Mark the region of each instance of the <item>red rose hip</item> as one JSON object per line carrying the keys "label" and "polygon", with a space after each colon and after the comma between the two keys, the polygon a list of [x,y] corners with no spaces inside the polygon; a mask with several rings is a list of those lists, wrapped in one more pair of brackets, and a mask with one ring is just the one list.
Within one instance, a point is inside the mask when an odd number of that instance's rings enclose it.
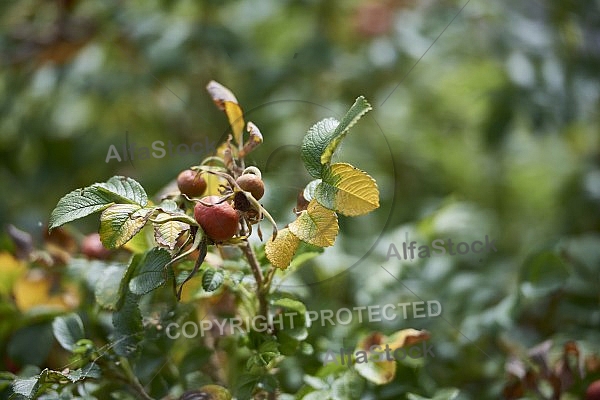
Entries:
{"label": "red rose hip", "polygon": [[183,171],[178,175],[177,180],[177,185],[181,193],[182,193],[190,197],[197,197],[202,195],[207,188],[207,184],[199,172],[188,169]]}
{"label": "red rose hip", "polygon": [[194,206],[194,217],[209,238],[216,242],[226,241],[234,236],[238,230],[238,224],[239,218],[235,209],[227,202],[218,203],[220,196],[207,196],[200,200],[208,204],[214,204],[211,206],[207,206],[199,202]]}
{"label": "red rose hip", "polygon": [[252,173],[248,173],[240,176],[237,178],[236,182],[240,187],[243,190],[251,193],[253,197],[257,200],[263,197],[265,189],[264,184],[260,177]]}
{"label": "red rose hip", "polygon": [[97,233],[93,233],[86,236],[83,240],[81,246],[81,252],[85,255],[90,259],[105,259],[109,257],[111,253],[110,250],[104,247],[100,239],[100,235]]}
{"label": "red rose hip", "polygon": [[600,400],[600,380],[595,380],[597,381],[592,382],[587,389],[586,394],[586,400]]}

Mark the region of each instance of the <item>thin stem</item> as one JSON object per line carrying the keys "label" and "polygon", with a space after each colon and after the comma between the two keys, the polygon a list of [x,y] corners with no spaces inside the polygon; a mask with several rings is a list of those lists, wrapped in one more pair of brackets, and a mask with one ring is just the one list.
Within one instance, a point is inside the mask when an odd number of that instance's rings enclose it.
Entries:
{"label": "thin stem", "polygon": [[264,278],[263,290],[266,294],[269,292],[272,281],[275,274],[277,270],[278,269],[272,266],[271,266],[269,270],[267,272],[265,279]]}
{"label": "thin stem", "polygon": [[259,304],[259,315],[261,315],[268,318],[268,309],[267,305],[266,294],[263,289],[264,277],[261,269],[253,249],[248,241],[245,246],[242,246],[242,249],[249,263],[257,284],[256,293],[258,298]]}
{"label": "thin stem", "polygon": [[128,361],[124,356],[119,359],[122,369],[127,377],[128,382],[136,391],[139,396],[145,400],[155,400],[147,394],[144,388],[139,381],[136,375],[134,374]]}

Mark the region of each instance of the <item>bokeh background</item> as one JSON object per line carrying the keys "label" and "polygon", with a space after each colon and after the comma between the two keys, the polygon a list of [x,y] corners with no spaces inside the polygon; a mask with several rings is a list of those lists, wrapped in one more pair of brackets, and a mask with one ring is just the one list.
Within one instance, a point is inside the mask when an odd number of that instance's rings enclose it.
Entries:
{"label": "bokeh background", "polygon": [[[389,332],[408,327],[430,330],[437,357],[417,366],[404,364],[391,385],[365,387],[360,398],[397,399],[412,391],[428,398],[443,388],[459,388],[461,399],[499,398],[509,379],[506,369],[512,357],[527,360],[527,350],[544,341],[553,340],[551,355],[556,358],[567,341],[576,341],[582,353],[590,357],[600,349],[600,7],[598,0],[481,2],[388,0],[356,1],[277,0],[195,1],[1,1],[0,9],[0,222],[4,230],[10,223],[41,241],[50,212],[60,197],[71,190],[118,175],[128,175],[141,182],[149,193],[156,193],[180,171],[200,160],[194,155],[106,162],[109,146],[121,150],[126,141],[149,147],[156,140],[177,144],[215,143],[228,132],[226,117],[216,109],[204,87],[212,78],[230,88],[266,140],[250,159],[263,170],[268,189],[264,204],[282,225],[292,220],[297,190],[309,181],[297,151],[306,129],[322,117],[342,115],[358,95],[364,95],[375,109],[354,128],[338,156],[375,176],[381,191],[381,208],[367,217],[340,220],[342,234],[335,245],[284,282],[304,299],[311,310],[435,299],[443,305],[442,317],[334,327],[311,327],[309,340],[317,351],[338,346],[360,333],[375,330]],[[496,240],[498,251],[481,256],[472,254],[409,261],[386,257],[391,242],[399,248],[406,237],[424,244],[436,238],[471,241],[487,235]],[[293,393],[318,366],[298,356],[285,361],[282,368],[286,391]],[[580,398],[588,382],[600,376],[597,358],[587,358],[588,374],[571,389],[573,398]],[[3,326],[0,354],[8,354],[15,327]],[[73,224],[83,234],[98,229],[97,217]],[[8,235],[2,232],[2,245],[8,247]]]}

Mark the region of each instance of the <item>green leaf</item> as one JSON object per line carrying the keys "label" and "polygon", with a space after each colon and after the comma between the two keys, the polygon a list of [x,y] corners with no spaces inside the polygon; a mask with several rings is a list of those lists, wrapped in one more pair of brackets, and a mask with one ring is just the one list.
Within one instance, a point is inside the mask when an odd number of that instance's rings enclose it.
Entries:
{"label": "green leaf", "polygon": [[136,276],[129,281],[129,290],[133,293],[139,295],[143,295],[163,285],[166,281],[166,275],[165,266],[171,259],[169,253],[163,249],[155,248],[146,253],[136,271]]}
{"label": "green leaf", "polygon": [[331,396],[335,399],[348,399],[357,398],[362,393],[364,385],[364,380],[356,372],[351,369],[348,369],[338,378],[331,384]]}
{"label": "green leaf", "polygon": [[103,211],[100,218],[100,228],[99,232],[103,245],[109,248],[114,248],[122,246],[126,243],[144,227],[153,210],[152,208],[142,208],[138,205],[130,204],[115,204]]}
{"label": "green leaf", "polygon": [[202,285],[203,289],[207,292],[212,292],[218,289],[222,284],[224,279],[224,275],[220,270],[216,270],[212,268],[208,268],[204,273],[202,279]]}
{"label": "green leaf", "polygon": [[317,187],[319,186],[322,181],[321,179],[315,179],[308,183],[305,188],[303,192],[303,196],[306,200],[310,202],[315,196],[315,192]]}
{"label": "green leaf", "polygon": [[350,128],[357,123],[362,116],[372,109],[371,105],[366,100],[362,95],[356,99],[354,103],[346,114],[336,128],[325,149],[321,155],[321,164],[326,164],[330,163],[333,154],[341,141],[349,131]]}
{"label": "green leaf", "polygon": [[303,140],[301,154],[303,160],[306,168],[310,175],[316,178],[320,178],[323,170],[323,166],[330,163],[332,155],[352,126],[367,112],[372,109],[371,105],[367,102],[363,96],[359,96],[349,110],[340,122],[333,118],[327,118],[320,121],[309,129]]}
{"label": "green leaf", "polygon": [[55,337],[62,347],[67,350],[72,351],[77,341],[85,337],[83,326],[83,323],[79,315],[73,313],[68,315],[55,318],[52,323],[53,333]]}
{"label": "green leaf", "polygon": [[94,185],[104,192],[112,196],[117,203],[131,203],[139,205],[142,207],[146,206],[148,202],[148,197],[143,187],[138,182],[131,178],[120,176],[114,176],[105,183],[99,183]]}
{"label": "green leaf", "polygon": [[332,399],[330,390],[317,390],[319,391],[315,391],[311,392],[305,396],[302,397],[303,400],[330,400]]}
{"label": "green leaf", "polygon": [[171,199],[163,199],[159,205],[156,207],[158,208],[165,212],[174,212],[178,211],[178,207],[177,202]]}
{"label": "green leaf", "polygon": [[113,314],[112,322],[115,329],[114,332],[113,344],[115,352],[119,355],[124,356],[129,356],[137,350],[137,345],[140,339],[143,329],[141,313],[138,306],[139,296],[132,293],[127,290],[120,309]]}
{"label": "green leaf", "polygon": [[143,328],[142,323],[142,319],[138,304],[140,296],[133,293],[129,290],[129,283],[136,274],[138,269],[145,257],[145,254],[136,254],[132,258],[121,280],[118,293],[119,299],[117,303],[116,311],[112,317],[112,322],[115,329],[113,338],[115,352],[120,355],[127,356],[136,350],[139,339]]}
{"label": "green leaf", "polygon": [[434,397],[428,398],[430,397],[424,397],[411,393],[407,393],[407,399],[410,400],[453,400],[457,398],[460,393],[459,389],[452,388],[443,389],[439,390],[435,393]]}
{"label": "green leaf", "polygon": [[309,174],[315,178],[320,178],[322,169],[321,156],[333,136],[337,126],[340,124],[335,118],[325,118],[314,125],[309,129],[303,140],[301,151],[301,157]]}
{"label": "green leaf", "polygon": [[101,374],[100,368],[93,362],[80,369],[71,372],[67,374],[61,372],[48,369],[44,369],[41,373],[33,377],[24,379],[17,379],[13,382],[12,387],[14,393],[19,395],[24,396],[28,399],[33,399],[37,397],[38,392],[43,392],[52,385],[58,384],[63,385],[70,382],[73,383],[89,378],[100,378]]}
{"label": "green leaf", "polygon": [[183,281],[180,286],[177,292],[177,299],[180,300],[183,289],[185,284],[197,273],[201,266],[207,254],[208,242],[208,238],[203,233],[200,228],[196,233],[192,247],[187,251],[175,258],[176,259],[195,249],[198,249],[199,253],[192,270]]}
{"label": "green leaf", "polygon": [[24,396],[28,399],[32,399],[37,392],[39,385],[39,376],[35,376],[35,377],[23,379],[17,379],[13,382],[12,389],[14,393]]}
{"label": "green leaf", "polygon": [[243,400],[251,400],[254,389],[259,382],[262,376],[256,374],[244,373],[238,378],[235,392],[238,399]]}
{"label": "green leaf", "polygon": [[82,218],[91,214],[105,209],[114,204],[114,199],[107,193],[103,192],[97,187],[92,186],[86,188],[74,190],[60,199],[57,205],[52,212],[49,221],[49,231],[71,221]]}
{"label": "green leaf", "polygon": [[535,296],[544,296],[564,286],[570,275],[570,269],[562,258],[552,250],[543,250],[527,258],[521,272],[521,288],[526,295]]}
{"label": "green leaf", "polygon": [[65,375],[74,383],[80,381],[87,378],[95,378],[97,379],[101,377],[101,370],[99,366],[95,363],[91,363],[79,369],[72,371]]}
{"label": "green leaf", "polygon": [[129,282],[135,275],[138,267],[145,257],[145,253],[141,254],[135,254],[131,259],[121,279],[118,291],[118,300],[116,309],[118,310],[124,305],[126,294],[130,293],[129,286]]}
{"label": "green leaf", "polygon": [[54,344],[54,340],[51,323],[47,322],[32,324],[16,330],[6,345],[8,356],[16,363],[20,365],[42,365],[47,358]]}
{"label": "green leaf", "polygon": [[109,310],[116,310],[120,296],[120,292],[119,292],[121,280],[122,280],[126,270],[125,268],[121,266],[112,265],[107,267],[95,286],[95,298],[97,303],[102,307]]}
{"label": "green leaf", "polygon": [[358,169],[347,163],[336,163],[324,169],[322,182],[318,185],[315,191],[315,199],[323,206],[347,216],[359,216],[370,212],[379,207],[379,191],[375,180],[365,172]]}
{"label": "green leaf", "polygon": [[0,371],[0,393],[4,392],[6,388],[10,388],[13,383],[17,377],[17,376],[9,372],[5,371]]}
{"label": "green leaf", "polygon": [[280,297],[272,301],[272,305],[274,309],[281,309],[280,316],[282,323],[274,322],[277,332],[276,334],[280,345],[279,350],[283,355],[290,356],[296,353],[300,342],[304,340],[308,337],[308,331],[306,325],[306,307],[301,301],[279,295]]}
{"label": "green leaf", "polygon": [[148,202],[148,198],[142,186],[137,182],[130,178],[119,176],[114,176],[104,183],[96,183],[87,187],[74,190],[60,199],[57,205],[51,214],[49,222],[49,231],[64,224],[72,221],[103,210],[115,203],[136,204],[144,208]]}

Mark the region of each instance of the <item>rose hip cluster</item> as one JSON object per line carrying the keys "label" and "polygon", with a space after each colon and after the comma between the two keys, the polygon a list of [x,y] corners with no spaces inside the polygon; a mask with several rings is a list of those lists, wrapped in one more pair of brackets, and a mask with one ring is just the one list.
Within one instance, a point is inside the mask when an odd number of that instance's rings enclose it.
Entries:
{"label": "rose hip cluster", "polygon": [[[190,198],[199,198],[194,207],[194,218],[208,237],[214,242],[223,242],[229,240],[237,234],[240,228],[240,221],[252,208],[245,194],[235,191],[236,188],[232,188],[234,192],[233,201],[227,196],[212,195],[201,197],[207,189],[207,184],[202,172],[189,169],[181,172],[177,178],[177,185],[181,193]],[[264,184],[260,176],[253,173],[244,173],[234,181],[242,191],[247,192],[256,200],[262,199],[264,192]]]}

